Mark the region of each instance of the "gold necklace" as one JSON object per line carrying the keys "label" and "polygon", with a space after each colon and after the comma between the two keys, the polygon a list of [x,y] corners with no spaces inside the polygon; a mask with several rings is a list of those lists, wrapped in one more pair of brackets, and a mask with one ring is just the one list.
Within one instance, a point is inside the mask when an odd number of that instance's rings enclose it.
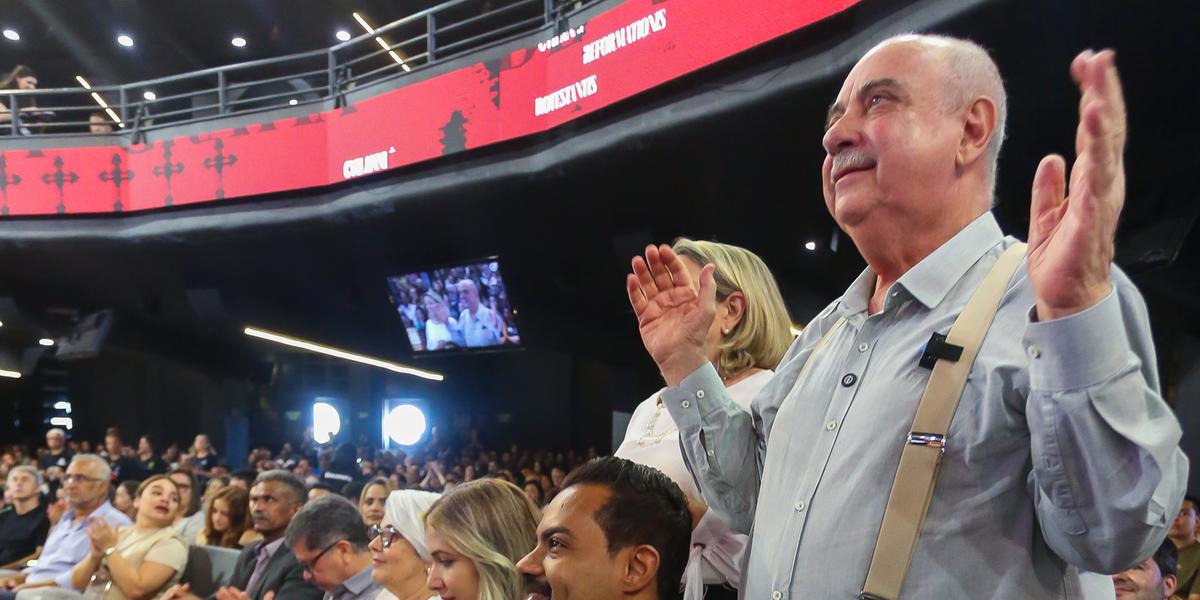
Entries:
{"label": "gold necklace", "polygon": [[658,433],[655,432],[655,427],[662,413],[664,405],[660,396],[656,402],[656,408],[654,416],[641,437],[638,441],[639,447],[646,447],[659,444],[668,435],[675,431],[669,430]]}

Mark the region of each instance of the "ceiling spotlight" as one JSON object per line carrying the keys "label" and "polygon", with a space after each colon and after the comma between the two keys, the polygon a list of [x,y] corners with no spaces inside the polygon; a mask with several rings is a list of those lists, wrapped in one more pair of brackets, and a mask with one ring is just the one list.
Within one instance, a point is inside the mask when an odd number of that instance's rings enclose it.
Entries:
{"label": "ceiling spotlight", "polygon": [[117,43],[125,47],[133,47],[134,43],[133,39],[129,35],[121,34],[116,39]]}
{"label": "ceiling spotlight", "polygon": [[3,36],[9,40],[14,41],[20,41],[20,36],[18,32],[14,30],[10,29],[3,29]]}
{"label": "ceiling spotlight", "polygon": [[338,40],[343,42],[351,40],[351,35],[348,31],[344,30],[340,30],[336,32],[335,36]]}
{"label": "ceiling spotlight", "polygon": [[243,37],[238,36],[231,39],[231,44],[234,46],[240,48],[246,46],[247,42]]}
{"label": "ceiling spotlight", "polygon": [[15,379],[19,379],[22,377],[20,372],[3,369],[0,369],[0,377],[3,377]]}
{"label": "ceiling spotlight", "polygon": [[142,94],[144,99],[149,101],[153,101],[157,99],[157,97],[155,93],[151,91],[146,91]]}
{"label": "ceiling spotlight", "polygon": [[817,247],[816,243],[813,241],[809,241],[804,244],[804,248],[809,251],[815,251]]}
{"label": "ceiling spotlight", "polygon": [[294,106],[298,104],[298,100],[294,98],[292,99],[290,99],[288,103],[289,105]]}
{"label": "ceiling spotlight", "polygon": [[55,344],[54,340],[49,338],[41,338],[38,343],[42,346],[49,347]]}

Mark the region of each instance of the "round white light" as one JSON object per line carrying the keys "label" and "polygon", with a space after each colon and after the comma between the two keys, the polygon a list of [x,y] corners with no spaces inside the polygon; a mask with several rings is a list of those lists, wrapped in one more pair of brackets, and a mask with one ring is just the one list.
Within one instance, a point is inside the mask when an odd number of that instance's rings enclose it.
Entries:
{"label": "round white light", "polygon": [[151,91],[145,91],[143,94],[144,99],[149,101],[153,101],[157,99],[157,97],[155,93]]}
{"label": "round white light", "polygon": [[0,327],[4,326],[3,325],[3,323],[1,320],[0,322]]}
{"label": "round white light", "polygon": [[337,39],[344,42],[350,40],[352,36],[348,31],[344,30],[338,30],[335,35]]}
{"label": "round white light", "polygon": [[813,241],[807,241],[804,246],[806,250],[811,251],[815,251],[817,246],[815,242]]}
{"label": "round white light", "polygon": [[383,419],[383,431],[394,443],[404,446],[413,445],[420,441],[426,431],[427,423],[425,416],[415,405],[405,404],[394,407]]}
{"label": "round white light", "polygon": [[55,343],[53,339],[47,338],[41,338],[38,343],[42,346],[47,346],[45,347],[53,346]]}
{"label": "round white light", "polygon": [[9,40],[14,41],[20,41],[20,36],[18,32],[14,30],[10,29],[4,29],[3,32],[3,36]]}
{"label": "round white light", "polygon": [[294,106],[298,104],[298,100],[293,98],[294,99],[290,99],[288,103],[289,105]]}
{"label": "round white light", "polygon": [[315,402],[312,409],[313,421],[313,436],[315,441],[320,444],[328,443],[340,430],[341,426],[341,417],[335,407],[325,402]]}
{"label": "round white light", "polygon": [[246,46],[247,42],[244,38],[239,36],[231,39],[231,44],[236,47],[242,47]]}
{"label": "round white light", "polygon": [[133,47],[134,43],[133,39],[129,35],[121,34],[116,39],[117,43],[125,47]]}

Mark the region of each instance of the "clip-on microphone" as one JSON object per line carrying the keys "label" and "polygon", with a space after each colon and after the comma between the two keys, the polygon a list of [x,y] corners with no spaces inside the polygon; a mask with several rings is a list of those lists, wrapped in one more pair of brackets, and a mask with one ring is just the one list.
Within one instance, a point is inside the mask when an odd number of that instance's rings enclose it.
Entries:
{"label": "clip-on microphone", "polygon": [[946,340],[947,336],[940,333],[934,332],[925,346],[919,362],[919,366],[932,370],[939,359],[955,362],[960,359],[964,348],[958,345],[947,343]]}

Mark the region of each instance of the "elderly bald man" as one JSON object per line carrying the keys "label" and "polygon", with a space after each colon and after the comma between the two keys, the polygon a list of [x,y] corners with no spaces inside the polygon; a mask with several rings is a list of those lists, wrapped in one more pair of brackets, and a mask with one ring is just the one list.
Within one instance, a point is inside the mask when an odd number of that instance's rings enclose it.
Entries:
{"label": "elderly bald man", "polygon": [[804,330],[748,413],[733,404],[702,349],[715,310],[712,266],[704,267],[697,286],[668,246],[652,247],[634,261],[627,285],[643,340],[669,387],[661,396],[679,429],[687,460],[707,502],[751,536],[743,598],[853,598],[865,588],[902,452],[943,443],[935,487],[922,488],[920,497],[898,486],[897,501],[919,502],[933,489],[922,527],[919,513],[888,524],[919,531],[915,543],[885,546],[874,566],[901,573],[893,592],[867,590],[863,598],[1079,598],[1079,570],[1115,573],[1147,559],[1158,546],[1183,493],[1188,462],[1177,446],[1181,428],[1160,394],[1146,307],[1130,280],[1112,264],[1115,226],[1124,200],[1125,109],[1112,51],[1082,52],[1069,67],[1081,93],[1076,153],[1068,191],[1065,159],[1048,155],[1034,174],[1027,259],[1017,250],[1014,275],[999,278],[1000,306],[975,357],[945,438],[913,432],[914,414],[932,373],[922,354],[928,346],[936,365],[957,364],[949,342],[940,343],[930,334],[947,332],[985,277],[1018,240],[1003,236],[990,210],[1005,117],[1005,93],[997,67],[984,50],[971,42],[935,36],[900,36],[876,45],[852,69],[827,116],[822,188],[827,208],[867,260],[868,268]]}

